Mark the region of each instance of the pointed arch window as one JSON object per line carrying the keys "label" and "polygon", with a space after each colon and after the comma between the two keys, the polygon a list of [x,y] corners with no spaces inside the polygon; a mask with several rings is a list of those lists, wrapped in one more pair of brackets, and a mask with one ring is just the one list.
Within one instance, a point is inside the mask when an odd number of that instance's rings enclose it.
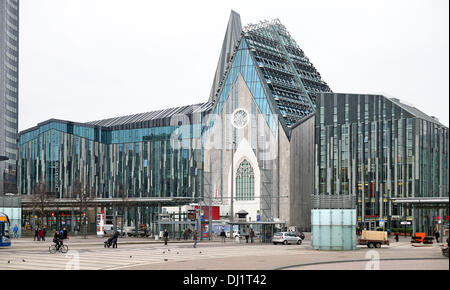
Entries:
{"label": "pointed arch window", "polygon": [[236,193],[237,191],[236,198],[238,200],[254,200],[254,172],[252,167],[248,161],[244,159],[239,166],[237,171],[236,178]]}

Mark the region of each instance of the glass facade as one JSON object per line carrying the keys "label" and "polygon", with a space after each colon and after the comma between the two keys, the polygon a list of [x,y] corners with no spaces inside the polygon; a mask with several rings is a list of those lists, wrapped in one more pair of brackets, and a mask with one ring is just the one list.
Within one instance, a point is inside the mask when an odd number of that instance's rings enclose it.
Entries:
{"label": "glass facade", "polygon": [[[141,120],[139,124],[132,122],[110,127],[53,120],[42,123],[38,126],[21,133],[19,141],[19,154],[18,167],[19,193],[24,194],[31,194],[39,181],[45,183],[47,190],[59,198],[73,198],[75,181],[81,182],[85,187],[94,189],[97,198],[105,198],[120,197],[122,189],[127,197],[187,197],[202,198],[202,175],[201,128],[202,116],[209,108],[194,113],[169,115],[163,118],[152,119],[152,123],[161,125],[156,127],[145,127],[149,120]],[[145,128],[125,129],[129,127],[143,127]],[[189,119],[194,122],[189,124]],[[115,126],[121,127],[116,130]]]}
{"label": "glass facade", "polygon": [[271,97],[279,110],[285,124],[289,127],[314,111],[316,99],[312,93],[317,92],[329,92],[331,91],[327,84],[322,80],[320,75],[301,49],[286,29],[278,20],[269,22],[265,22],[255,25],[248,25],[244,30],[245,32],[244,36],[254,57],[255,63],[260,70],[270,92]]}
{"label": "glass facade", "polygon": [[291,37],[286,29],[279,21],[275,20],[270,22],[263,22],[257,25],[250,24],[246,27],[237,47],[230,59],[229,68],[225,73],[223,80],[220,84],[215,98],[217,102],[213,111],[216,114],[220,113],[231,88],[235,81],[239,71],[246,82],[269,126],[273,131],[277,122],[275,115],[281,116],[280,121],[285,130],[289,135],[289,127],[314,111],[316,101],[313,92],[332,92],[327,84],[322,80],[320,75],[301,49]]}
{"label": "glass facade", "polygon": [[433,232],[432,225],[424,222],[423,217],[448,216],[448,207],[443,213],[436,209],[422,209],[420,214],[411,207],[390,203],[391,198],[426,197],[448,197],[448,129],[432,117],[426,115],[413,107],[408,106],[395,99],[377,95],[360,95],[323,93],[318,95],[319,100],[316,115],[316,142],[316,172],[315,193],[320,195],[341,196],[354,196],[357,201],[357,219],[362,227],[376,227],[380,220],[390,221],[392,227],[400,227],[400,221],[413,220],[415,216],[422,218],[415,220],[414,224],[417,231]]}
{"label": "glass facade", "polygon": [[0,113],[0,156],[6,156],[10,160],[0,162],[0,194],[5,193],[14,193],[17,191],[16,184],[16,166],[17,146],[16,141],[18,134],[18,68],[19,46],[19,0],[0,0],[0,25],[1,29],[0,34]]}
{"label": "glass facade", "polygon": [[[256,67],[245,38],[242,38],[239,45],[238,49],[232,57],[232,63],[231,68],[226,76],[224,84],[220,89],[218,94],[217,102],[214,107],[213,112],[214,116],[221,113],[225,102],[230,94],[233,87],[237,89],[234,85],[238,76],[239,72],[246,82],[248,87],[254,98],[258,107],[272,131],[276,131],[278,122],[274,115],[275,113],[271,107],[264,87],[264,83],[259,76],[258,71]],[[214,124],[214,118],[210,124],[211,128]],[[237,103],[235,107],[239,107]]]}

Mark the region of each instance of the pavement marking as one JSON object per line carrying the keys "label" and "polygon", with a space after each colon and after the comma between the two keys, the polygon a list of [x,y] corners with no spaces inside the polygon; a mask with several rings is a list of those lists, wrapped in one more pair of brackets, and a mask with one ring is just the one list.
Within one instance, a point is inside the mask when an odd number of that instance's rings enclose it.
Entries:
{"label": "pavement marking", "polygon": [[[210,243],[199,243],[197,248],[193,248],[191,243],[173,243],[168,245],[160,244],[119,244],[117,248],[104,248],[103,243],[95,245],[69,244],[69,256],[73,251],[78,253],[80,269],[121,269],[156,264],[163,264],[167,262],[184,263],[194,260],[209,260],[239,257],[244,259],[248,256],[258,257],[271,260],[270,256],[303,255],[311,255],[325,259],[331,252],[325,251],[312,250],[310,246],[304,245],[268,245],[234,244],[230,243],[226,245]],[[33,247],[26,249],[1,249],[0,254],[0,270],[9,269],[65,269],[71,260],[64,254],[60,253],[50,254],[48,250],[48,245],[41,245],[41,247]],[[412,251],[426,255],[430,250],[435,251],[437,247],[418,248],[413,250],[411,245],[407,243],[402,243],[391,247],[383,247],[377,250],[389,256],[380,260],[393,259],[392,254],[405,252]],[[370,248],[364,247],[357,247],[358,252],[363,254]],[[339,263],[352,257],[342,256],[343,261],[336,261]]]}
{"label": "pavement marking", "polygon": [[[352,260],[345,260],[327,261],[310,263],[291,265],[273,268],[272,270],[282,270],[292,268],[302,267],[315,265],[332,264],[346,263],[359,262],[368,262],[372,260],[370,259],[354,259]],[[379,261],[390,261],[419,260],[440,260],[449,259],[445,257],[441,258],[430,257],[428,258],[389,258],[379,259]]]}
{"label": "pavement marking", "polygon": [[[138,247],[135,245],[129,245],[121,248],[119,243],[119,248],[106,248],[99,246],[98,248],[78,249],[70,246],[68,254],[72,251],[78,252],[80,269],[117,269],[135,266],[159,263],[164,263],[166,259],[171,262],[184,262],[196,259],[230,258],[238,256],[256,255],[260,255],[264,256],[285,253],[286,247],[275,248],[269,252],[261,251],[261,247],[256,246],[245,247],[245,251],[242,247],[237,247],[233,245],[228,246],[216,247],[201,246],[194,248],[190,245],[173,245],[169,246],[161,245],[150,247]],[[49,254],[47,246],[39,249],[25,250],[16,250],[5,252],[10,255],[0,255],[0,269],[64,269],[71,260],[61,253]],[[23,258],[27,262],[22,262]]]}

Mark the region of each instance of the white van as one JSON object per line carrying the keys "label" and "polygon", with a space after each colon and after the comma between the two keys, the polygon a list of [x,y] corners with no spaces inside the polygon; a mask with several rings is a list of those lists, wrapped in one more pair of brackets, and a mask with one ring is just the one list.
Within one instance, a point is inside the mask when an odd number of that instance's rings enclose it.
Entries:
{"label": "white van", "polygon": [[[112,224],[105,224],[104,227],[104,234],[107,235],[113,235],[114,229],[114,225]],[[126,234],[118,225],[116,229],[118,231],[120,236],[124,236]]]}

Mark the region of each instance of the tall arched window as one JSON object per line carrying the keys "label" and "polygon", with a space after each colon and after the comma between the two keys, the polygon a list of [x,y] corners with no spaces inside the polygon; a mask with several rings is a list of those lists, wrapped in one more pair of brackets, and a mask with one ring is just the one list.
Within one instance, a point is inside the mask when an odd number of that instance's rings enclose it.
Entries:
{"label": "tall arched window", "polygon": [[244,159],[238,168],[236,176],[236,193],[237,191],[236,198],[238,200],[254,200],[254,172],[252,167],[248,161]]}

